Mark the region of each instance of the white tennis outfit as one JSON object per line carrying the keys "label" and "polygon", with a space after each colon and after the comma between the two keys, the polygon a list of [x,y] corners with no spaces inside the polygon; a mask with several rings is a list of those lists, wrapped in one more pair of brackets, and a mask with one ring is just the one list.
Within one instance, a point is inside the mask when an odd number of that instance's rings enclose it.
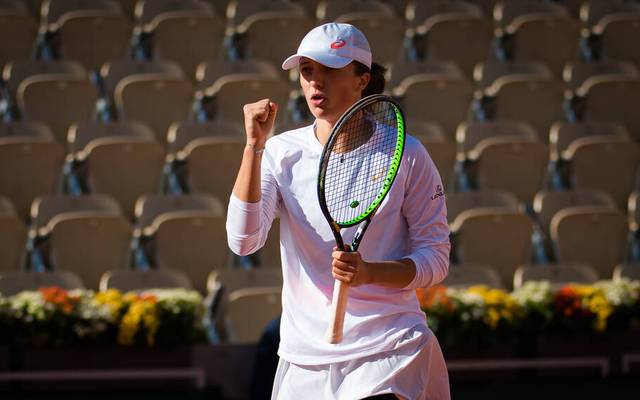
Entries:
{"label": "white tennis outfit", "polygon": [[[446,400],[450,398],[447,371],[437,339],[428,328],[415,294],[415,288],[432,286],[443,280],[447,273],[450,246],[444,192],[440,176],[425,148],[413,137],[407,136],[403,159],[396,180],[369,227],[358,249],[364,260],[379,261],[411,258],[416,266],[416,277],[407,287],[400,289],[387,288],[376,285],[364,285],[350,288],[344,324],[344,336],[341,344],[329,344],[323,337],[328,326],[334,282],[331,272],[332,253],[335,239],[318,203],[317,186],[319,162],[323,148],[317,139],[312,125],[283,133],[268,140],[261,164],[262,199],[256,203],[243,202],[232,194],[227,215],[227,234],[230,248],[239,255],[251,254],[263,246],[274,217],[280,217],[280,242],[284,284],[282,298],[281,340],[278,354],[281,359],[274,384],[272,399],[337,399],[354,400],[378,394],[394,393],[407,399]],[[346,244],[350,243],[358,226],[341,230]]]}

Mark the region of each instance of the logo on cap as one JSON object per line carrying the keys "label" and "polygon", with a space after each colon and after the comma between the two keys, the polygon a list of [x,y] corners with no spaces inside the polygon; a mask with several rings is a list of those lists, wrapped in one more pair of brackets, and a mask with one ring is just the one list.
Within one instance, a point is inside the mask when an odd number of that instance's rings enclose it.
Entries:
{"label": "logo on cap", "polygon": [[332,49],[338,49],[346,45],[346,43],[344,40],[340,39],[338,40],[333,42],[330,46]]}

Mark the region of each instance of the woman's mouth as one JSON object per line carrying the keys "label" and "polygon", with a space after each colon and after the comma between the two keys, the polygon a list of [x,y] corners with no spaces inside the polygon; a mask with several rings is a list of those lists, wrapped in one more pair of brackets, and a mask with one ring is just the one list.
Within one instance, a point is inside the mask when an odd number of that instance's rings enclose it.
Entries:
{"label": "woman's mouth", "polygon": [[323,105],[326,101],[326,97],[323,95],[319,94],[315,94],[311,96],[310,101],[311,104],[317,107]]}

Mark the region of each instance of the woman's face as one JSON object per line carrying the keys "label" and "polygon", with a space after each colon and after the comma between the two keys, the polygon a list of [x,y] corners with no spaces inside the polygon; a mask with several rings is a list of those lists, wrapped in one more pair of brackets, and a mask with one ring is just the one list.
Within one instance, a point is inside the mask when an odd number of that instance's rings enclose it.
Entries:
{"label": "woman's face", "polygon": [[369,82],[370,74],[366,73],[361,76],[355,75],[355,64],[351,63],[344,67],[339,69],[330,68],[308,58],[302,58],[299,65],[300,79],[301,86],[310,111],[316,118],[326,120],[332,124],[354,103],[361,98],[362,91]]}

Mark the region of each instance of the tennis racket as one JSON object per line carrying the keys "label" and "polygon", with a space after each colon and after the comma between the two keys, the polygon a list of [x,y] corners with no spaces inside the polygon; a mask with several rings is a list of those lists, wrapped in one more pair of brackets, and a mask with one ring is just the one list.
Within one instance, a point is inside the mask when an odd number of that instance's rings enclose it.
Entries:
{"label": "tennis racket", "polygon": [[[318,195],[320,207],[332,230],[338,248],[344,251],[357,251],[366,230],[374,216],[390,189],[398,172],[404,149],[405,135],[404,117],[399,105],[394,99],[383,95],[372,95],[359,100],[342,115],[333,128],[321,155],[318,180]],[[336,279],[334,287],[329,326],[326,336],[329,343],[335,344],[342,341],[344,320],[349,285]],[[345,246],[340,229],[359,225],[349,247]]]}

